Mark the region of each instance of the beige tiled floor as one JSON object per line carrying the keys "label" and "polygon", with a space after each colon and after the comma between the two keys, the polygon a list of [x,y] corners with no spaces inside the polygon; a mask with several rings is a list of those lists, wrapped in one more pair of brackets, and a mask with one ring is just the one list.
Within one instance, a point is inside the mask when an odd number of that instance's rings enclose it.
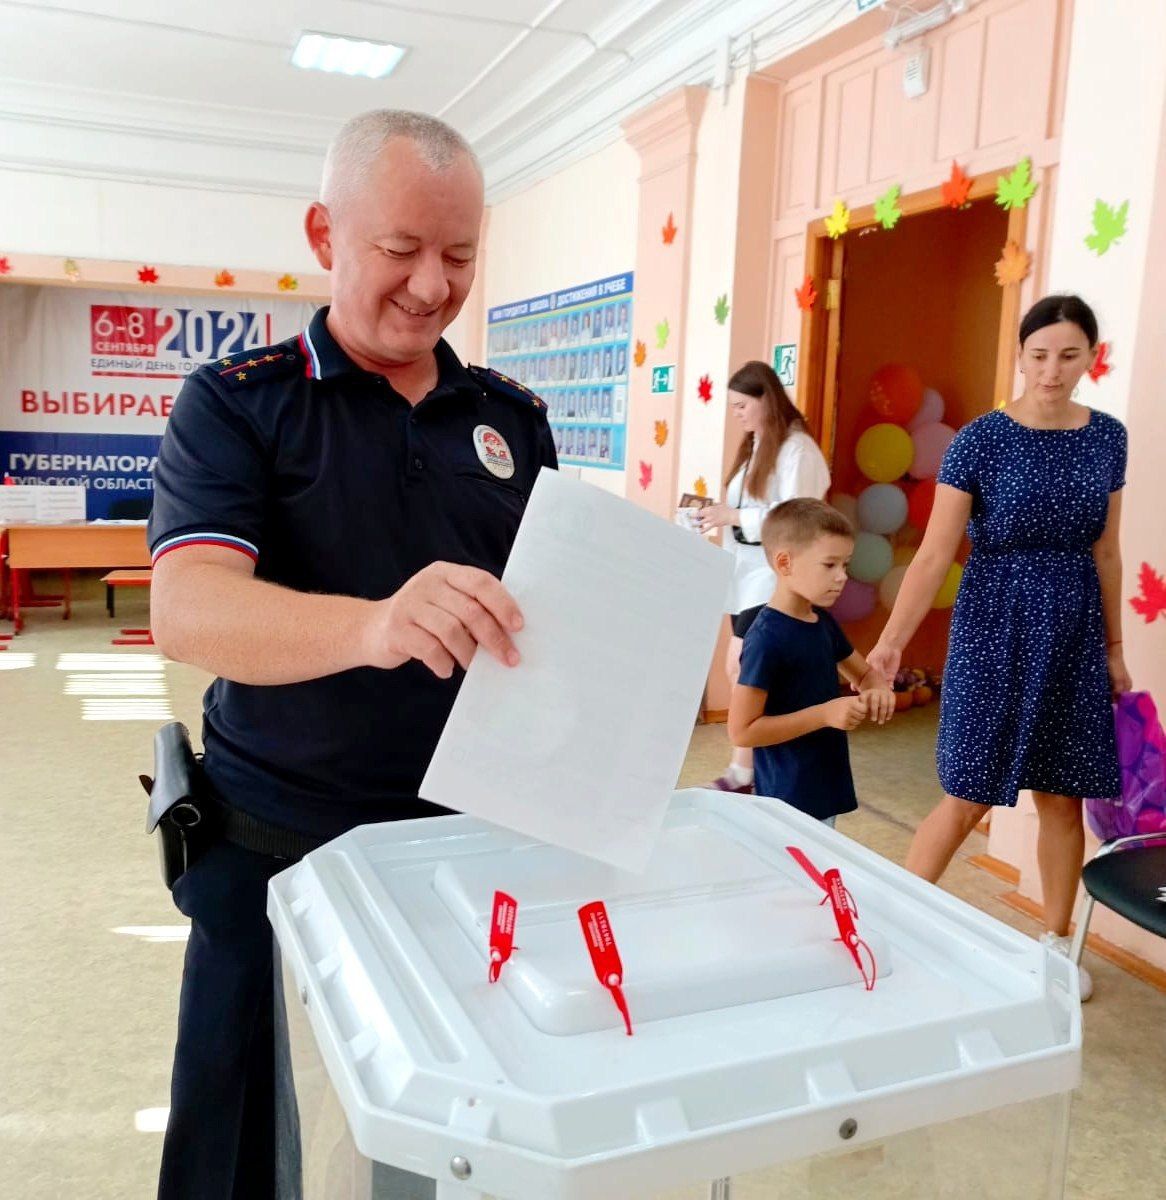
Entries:
{"label": "beige tiled floor", "polygon": [[[140,692],[150,686],[149,649],[116,650],[107,643],[113,628],[90,581],[68,624],[50,610],[31,613],[27,630],[0,658],[11,662],[31,653],[33,666],[0,671],[0,1163],[0,1200],[123,1200],[152,1195],[160,1143],[159,1133],[135,1129],[135,1115],[165,1107],[183,943],[170,932],[182,924],[159,880],[154,846],[144,833],[144,797],[134,777],[150,768],[151,736],[161,716],[137,720],[83,721],[83,697],[65,692],[69,672],[56,669],[61,653],[110,653],[143,667]],[[1098,993],[1086,1010],[1085,1080],[1075,1109],[1067,1195],[1075,1200],[1159,1200],[1166,1192],[1166,1147],[1161,1109],[1166,1087],[1166,997],[1104,962],[1090,960]],[[863,808],[840,822],[842,831],[900,862],[914,824],[936,798],[931,756],[934,708],[908,714],[888,730],[862,733],[854,738],[853,758]],[[1035,925],[995,899],[1007,887],[968,864],[964,855],[952,867],[945,886],[1005,922],[1036,933]],[[169,662],[159,669],[168,698],[173,714],[197,730],[204,673]],[[715,774],[727,753],[723,727],[697,728],[680,783],[699,783]],[[145,596],[131,592],[120,599],[118,626],[145,623]],[[986,1194],[969,1183],[967,1191],[945,1189],[944,1196]],[[974,834],[967,854],[984,849]]]}

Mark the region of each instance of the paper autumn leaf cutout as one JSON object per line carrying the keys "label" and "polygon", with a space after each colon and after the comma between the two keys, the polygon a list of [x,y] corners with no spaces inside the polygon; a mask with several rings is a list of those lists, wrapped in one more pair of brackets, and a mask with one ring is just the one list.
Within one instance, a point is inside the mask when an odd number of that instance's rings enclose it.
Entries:
{"label": "paper autumn leaf cutout", "polygon": [[850,211],[841,199],[836,199],[833,209],[832,214],[825,219],[827,233],[833,239],[839,238],[848,231],[850,220]]}
{"label": "paper autumn leaf cutout", "polygon": [[1101,256],[1117,241],[1124,237],[1127,231],[1128,200],[1124,201],[1116,210],[1098,198],[1095,204],[1092,217],[1092,232],[1084,238],[1086,246]]}
{"label": "paper autumn leaf cutout", "polygon": [[298,280],[290,274],[284,274],[277,282],[277,286],[280,291],[293,291],[298,289]]}
{"label": "paper autumn leaf cutout", "polygon": [[658,349],[663,349],[667,344],[670,332],[669,321],[665,318],[655,326],[656,344]]}
{"label": "paper autumn leaf cutout", "polygon": [[810,311],[815,304],[818,297],[811,275],[807,273],[802,284],[794,293],[799,309],[803,311]]}
{"label": "paper autumn leaf cutout", "polygon": [[137,273],[139,282],[146,284],[153,284],[158,282],[158,274],[155,268],[147,265],[139,269]]}
{"label": "paper autumn leaf cutout", "polygon": [[642,367],[646,359],[646,344],[641,340],[637,340],[635,346],[633,360],[636,367]]}
{"label": "paper autumn leaf cutout", "polygon": [[1104,341],[1099,343],[1095,357],[1088,371],[1089,376],[1095,383],[1114,369],[1109,360],[1110,343]]}
{"label": "paper autumn leaf cutout", "polygon": [[971,203],[968,198],[972,181],[970,177],[966,175],[958,163],[953,160],[951,175],[941,186],[941,192],[943,203],[950,208],[958,210],[967,206]]}
{"label": "paper autumn leaf cutout", "polygon": [[658,420],[654,422],[655,430],[654,439],[657,446],[664,447],[668,437],[668,425],[666,421],[662,420]]}
{"label": "paper autumn leaf cutout", "polygon": [[722,294],[716,301],[714,307],[714,315],[716,320],[719,325],[724,325],[730,310],[728,302],[727,294]]}
{"label": "paper autumn leaf cutout", "polygon": [[639,483],[642,490],[646,490],[651,485],[653,476],[653,468],[651,464],[641,460],[639,464],[640,473],[639,478]]}
{"label": "paper autumn leaf cutout", "polygon": [[874,211],[875,217],[885,229],[893,229],[903,215],[898,203],[901,193],[901,186],[896,184],[891,187],[875,200]]}
{"label": "paper autumn leaf cutout", "polygon": [[0,275],[4,275],[10,273],[11,267],[9,260],[6,256],[0,256]]}
{"label": "paper autumn leaf cutout", "polygon": [[997,177],[996,203],[1006,210],[1025,208],[1039,186],[1031,178],[1031,159],[1025,158],[1020,161],[1009,175]]}
{"label": "paper autumn leaf cutout", "polygon": [[674,222],[673,213],[669,211],[667,223],[661,229],[663,243],[666,245],[673,245],[678,229]]}
{"label": "paper autumn leaf cutout", "polygon": [[214,276],[214,282],[217,287],[225,288],[234,286],[236,281],[234,275],[228,270],[223,269]]}
{"label": "paper autumn leaf cutout", "polygon": [[707,403],[711,401],[713,390],[711,378],[707,374],[702,376],[698,382],[698,395],[702,402]]}
{"label": "paper autumn leaf cutout", "polygon": [[74,282],[81,280],[81,272],[78,265],[74,259],[68,257],[63,264],[63,272],[67,278]]}
{"label": "paper autumn leaf cutout", "polygon": [[1143,562],[1139,575],[1140,594],[1130,599],[1130,605],[1139,615],[1143,616],[1147,624],[1152,623],[1160,615],[1166,614],[1166,578],[1159,574],[1147,563]]}
{"label": "paper autumn leaf cutout", "polygon": [[694,481],[693,488],[693,493],[699,497],[704,498],[708,496],[708,486],[704,476],[700,476]]}
{"label": "paper autumn leaf cutout", "polygon": [[1015,242],[1010,240],[1005,245],[1001,257],[995,264],[995,273],[997,281],[1001,287],[1021,282],[1028,275],[1031,265],[1031,256]]}

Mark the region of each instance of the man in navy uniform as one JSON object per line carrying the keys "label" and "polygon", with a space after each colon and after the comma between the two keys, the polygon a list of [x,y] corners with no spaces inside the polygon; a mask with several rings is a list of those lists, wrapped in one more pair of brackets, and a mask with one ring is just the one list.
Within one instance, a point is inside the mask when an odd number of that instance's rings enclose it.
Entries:
{"label": "man in navy uniform", "polygon": [[181,390],[160,449],[149,532],[154,559],[151,620],[155,640],[165,654],[215,673],[204,711],[205,777],[221,809],[222,836],[174,883],[175,902],[191,920],[159,1194],[165,1200],[266,1200],[274,1194],[273,947],[265,912],[267,880],[308,850],[362,823],[442,813],[416,793],[465,669],[478,646],[513,667],[522,614],[498,581],[536,475],[557,461],[544,404],[519,385],[485,369],[464,366],[440,335],[458,314],[473,281],[483,209],[482,173],[466,142],[447,125],[416,113],[367,112],[346,124],[327,152],[320,197],[306,213],[306,235],[319,264],[331,273],[331,301],[295,339],[198,369]]}

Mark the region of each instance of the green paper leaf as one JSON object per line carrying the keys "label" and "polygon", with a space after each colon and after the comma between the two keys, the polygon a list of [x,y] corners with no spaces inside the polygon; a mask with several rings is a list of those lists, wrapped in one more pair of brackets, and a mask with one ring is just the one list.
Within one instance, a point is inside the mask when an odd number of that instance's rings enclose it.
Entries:
{"label": "green paper leaf", "polygon": [[1119,208],[1115,209],[1100,199],[1095,202],[1092,219],[1092,232],[1084,238],[1085,244],[1100,256],[1127,233],[1128,200],[1124,201]]}
{"label": "green paper leaf", "polygon": [[719,325],[724,325],[730,310],[726,293],[717,298],[714,308],[715,319]]}
{"label": "green paper leaf", "polygon": [[875,201],[874,210],[875,217],[885,229],[893,229],[903,215],[898,203],[901,193],[901,185],[893,185]]}
{"label": "green paper leaf", "polygon": [[1031,159],[1025,158],[1019,162],[1008,176],[999,176],[997,182],[996,203],[1006,210],[1025,208],[1039,186],[1031,179]]}
{"label": "green paper leaf", "polygon": [[658,350],[666,347],[670,332],[670,327],[666,318],[655,326],[656,342]]}

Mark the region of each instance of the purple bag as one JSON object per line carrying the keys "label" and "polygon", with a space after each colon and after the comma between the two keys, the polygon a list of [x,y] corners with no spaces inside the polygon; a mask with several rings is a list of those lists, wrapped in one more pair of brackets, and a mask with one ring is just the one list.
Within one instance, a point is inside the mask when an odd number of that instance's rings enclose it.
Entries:
{"label": "purple bag", "polygon": [[1137,834],[1166,832],[1166,738],[1152,698],[1148,692],[1130,692],[1119,696],[1113,705],[1117,748],[1123,793],[1116,798],[1086,798],[1085,809],[1091,829],[1103,841]]}

